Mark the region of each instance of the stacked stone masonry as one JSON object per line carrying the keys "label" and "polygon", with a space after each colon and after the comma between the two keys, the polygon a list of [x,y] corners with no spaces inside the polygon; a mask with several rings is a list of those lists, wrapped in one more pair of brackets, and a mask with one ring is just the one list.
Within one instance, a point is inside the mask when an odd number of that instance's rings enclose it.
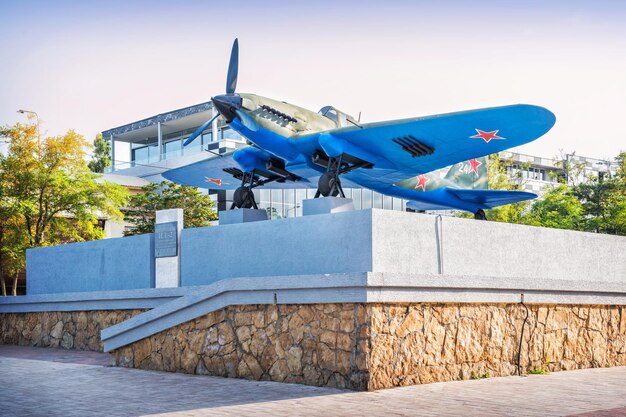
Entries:
{"label": "stacked stone masonry", "polygon": [[[515,304],[318,304],[314,305],[272,305],[232,306],[206,315],[149,337],[113,352],[117,365],[121,366],[190,373],[366,390],[442,381],[512,375],[516,372],[519,339],[526,312],[523,306]],[[524,330],[521,358],[522,370],[554,371],[607,366],[626,365],[626,306],[582,306],[532,305]]]}
{"label": "stacked stone masonry", "polygon": [[7,344],[44,347],[55,347],[69,349],[97,351],[103,351],[103,345],[100,338],[100,330],[122,322],[142,312],[144,310],[121,310],[118,311],[41,312],[31,313],[12,313],[0,314],[0,344]]}

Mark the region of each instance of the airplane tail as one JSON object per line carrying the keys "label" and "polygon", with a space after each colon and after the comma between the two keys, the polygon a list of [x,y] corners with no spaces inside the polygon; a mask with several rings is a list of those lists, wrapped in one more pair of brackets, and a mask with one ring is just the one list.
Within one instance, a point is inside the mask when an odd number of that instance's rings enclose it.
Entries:
{"label": "airplane tail", "polygon": [[487,171],[488,161],[488,156],[484,156],[482,157],[473,159],[452,165],[445,177],[445,180],[455,183],[461,188],[466,189],[488,189],[488,175]]}
{"label": "airplane tail", "polygon": [[479,209],[491,209],[503,205],[536,198],[536,194],[522,191],[504,190],[469,189],[449,188],[441,188],[428,193],[418,191],[399,187],[395,187],[387,190],[390,195],[409,200],[406,207],[416,210],[433,210],[456,209],[463,210],[475,213]]}

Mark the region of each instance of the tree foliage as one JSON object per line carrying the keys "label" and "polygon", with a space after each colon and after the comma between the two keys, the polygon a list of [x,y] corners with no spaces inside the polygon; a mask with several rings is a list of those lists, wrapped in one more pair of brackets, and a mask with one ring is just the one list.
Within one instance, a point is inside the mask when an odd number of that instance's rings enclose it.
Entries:
{"label": "tree foliage", "polygon": [[558,184],[557,186],[549,188],[540,199],[534,202],[530,208],[530,210],[523,219],[522,223],[537,226],[553,228],[576,230],[580,230],[581,223],[583,218],[583,208],[581,203],[571,192],[565,184]]}
{"label": "tree foliage", "polygon": [[125,232],[125,236],[154,232],[155,214],[157,210],[180,208],[184,209],[184,227],[188,228],[208,226],[210,222],[217,219],[217,215],[213,208],[214,204],[208,195],[204,195],[196,187],[186,186],[167,181],[163,181],[159,184],[150,183],[142,187],[142,193],[132,196],[129,201],[128,208],[124,209],[125,220],[133,224],[133,228]]}
{"label": "tree foliage", "polygon": [[626,153],[622,152],[616,159],[618,164],[617,174],[612,178],[608,173],[602,173],[597,177],[593,177],[587,182],[572,187],[571,192],[582,204],[583,212],[583,218],[581,222],[581,229],[587,231],[622,235],[626,235]]}
{"label": "tree foliage", "polygon": [[[604,172],[597,176],[585,176],[585,164],[565,160],[557,162],[556,166],[562,169],[565,175],[555,178],[558,182],[553,186],[548,187],[539,199],[502,206],[488,211],[487,215],[489,220],[546,227],[623,235],[626,235],[626,153],[622,152],[616,157],[617,173],[612,177],[609,172]],[[490,155],[488,172],[490,189],[521,189],[522,182],[521,171],[528,168],[523,166],[512,178],[506,171],[506,167],[511,165],[511,161],[503,159],[498,155]]]}
{"label": "tree foliage", "polygon": [[84,147],[90,146],[82,136],[71,130],[63,135],[38,139],[36,124],[17,125],[1,128],[0,135],[8,139],[9,145],[8,152],[0,157],[0,191],[1,195],[0,214],[0,275],[14,276],[25,267],[25,250],[29,248],[71,242],[98,239],[104,237],[104,231],[98,225],[98,217],[121,219],[123,214],[117,208],[125,204],[129,194],[124,187],[114,184],[97,182],[97,175],[89,171],[85,159]]}
{"label": "tree foliage", "polygon": [[104,173],[105,168],[109,167],[111,164],[111,146],[109,142],[103,139],[102,135],[98,134],[95,139],[93,143],[94,151],[92,156],[92,160],[88,164],[89,169],[93,172],[98,173]]}
{"label": "tree foliage", "polygon": [[559,150],[559,155],[554,158],[554,166],[559,169],[559,173],[552,171],[548,174],[552,179],[569,186],[575,186],[589,179],[586,176],[586,163],[583,161],[577,161],[575,157],[576,155],[576,151],[569,154],[565,153],[563,150]]}

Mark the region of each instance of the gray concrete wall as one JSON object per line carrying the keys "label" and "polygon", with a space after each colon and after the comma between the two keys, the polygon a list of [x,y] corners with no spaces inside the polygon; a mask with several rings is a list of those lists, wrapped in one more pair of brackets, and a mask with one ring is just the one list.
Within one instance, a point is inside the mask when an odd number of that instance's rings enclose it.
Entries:
{"label": "gray concrete wall", "polygon": [[182,243],[182,285],[205,285],[226,278],[259,276],[367,272],[379,272],[417,274],[444,274],[517,279],[528,282],[544,279],[595,282],[618,282],[626,284],[626,237],[614,236],[472,220],[374,209],[328,215],[319,215],[264,222],[258,222],[185,230]]}
{"label": "gray concrete wall", "polygon": [[150,288],[154,287],[154,242],[152,233],[136,236],[60,245],[52,247],[29,249],[27,253],[27,295],[73,292],[108,291]]}
{"label": "gray concrete wall", "polygon": [[485,276],[497,278],[513,278],[525,282],[531,282],[542,279],[552,279],[593,282],[618,282],[626,285],[626,237],[536,227],[447,217],[441,217],[439,225],[436,216],[377,210],[373,210],[373,271],[418,274],[427,273],[472,276]]}
{"label": "gray concrete wall", "polygon": [[181,248],[181,286],[209,284],[222,279],[236,277],[254,277],[311,274],[362,272],[370,271],[372,267],[371,236],[371,211],[366,210],[328,215],[321,215],[192,229],[183,230]]}
{"label": "gray concrete wall", "polygon": [[[371,209],[358,211],[183,230],[181,240],[181,286],[208,285],[221,280],[233,278],[377,272],[432,276],[447,275],[515,280],[526,285],[548,279],[587,283],[618,283],[626,287],[626,237],[568,231],[384,210]],[[27,256],[28,294],[135,289],[154,287],[153,235],[130,237],[29,250]]]}

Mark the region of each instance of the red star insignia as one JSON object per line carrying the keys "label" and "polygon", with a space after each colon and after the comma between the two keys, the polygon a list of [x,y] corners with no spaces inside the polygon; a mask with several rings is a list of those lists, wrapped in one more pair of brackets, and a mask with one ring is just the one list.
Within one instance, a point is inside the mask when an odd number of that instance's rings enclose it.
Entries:
{"label": "red star insignia", "polygon": [[487,143],[494,139],[499,139],[503,140],[507,138],[501,137],[500,137],[496,134],[500,131],[499,130],[495,130],[493,131],[487,132],[477,129],[475,129],[478,135],[470,136],[470,138],[478,138],[483,139]]}
{"label": "red star insignia", "polygon": [[430,181],[427,177],[423,175],[419,175],[417,178],[418,181],[415,187],[416,190],[421,187],[423,192],[424,190],[425,192],[426,184],[429,180]]}
{"label": "red star insignia", "polygon": [[478,169],[482,164],[483,163],[475,159],[472,159],[468,161],[470,165],[469,170],[471,172],[473,172],[477,175],[475,176],[479,176]]}
{"label": "red star insignia", "polygon": [[205,178],[205,182],[210,183],[217,184],[215,185],[221,186],[223,183],[224,182],[220,179],[214,179],[206,177]]}

